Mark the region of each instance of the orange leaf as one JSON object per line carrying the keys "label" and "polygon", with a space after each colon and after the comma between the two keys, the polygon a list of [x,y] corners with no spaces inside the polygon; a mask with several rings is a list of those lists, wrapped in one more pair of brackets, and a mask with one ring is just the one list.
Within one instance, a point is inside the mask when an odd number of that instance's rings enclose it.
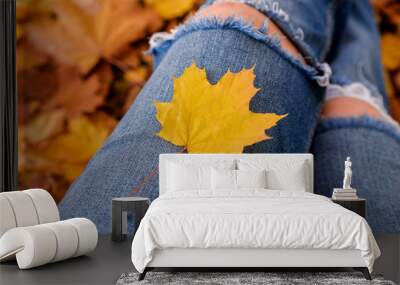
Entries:
{"label": "orange leaf", "polygon": [[[60,63],[68,65],[77,66],[81,73],[87,73],[98,61],[101,55],[101,48],[92,36],[93,24],[92,17],[84,12],[77,6],[68,0],[51,1],[51,10],[47,16],[41,15],[30,22],[26,23],[26,36],[36,47],[50,55]],[[57,17],[52,16],[53,12]]]}
{"label": "orange leaf", "polygon": [[[68,129],[66,133],[61,134],[54,138],[48,141],[47,145],[33,145],[27,148],[23,143],[19,151],[20,156],[19,161],[20,162],[19,169],[20,173],[35,172],[44,172],[48,174],[57,175],[61,177],[66,181],[71,182],[80,175],[89,160],[104,142],[116,124],[115,119],[103,113],[98,113],[91,118],[85,117],[80,117],[72,119],[68,122]],[[22,131],[20,136],[24,136],[24,131]]]}
{"label": "orange leaf", "polygon": [[98,95],[101,86],[99,77],[96,73],[87,79],[82,80],[79,74],[76,70],[69,68],[61,68],[58,70],[59,82],[59,87],[55,94],[45,106],[45,110],[48,110],[56,108],[62,108],[66,113],[66,115],[71,117],[78,116],[83,113],[89,113],[93,111],[104,102],[104,97]]}
{"label": "orange leaf", "polygon": [[393,70],[400,66],[400,36],[398,36],[394,34],[383,34],[381,42],[382,50],[383,62],[384,66],[390,70]]}
{"label": "orange leaf", "polygon": [[182,16],[189,11],[194,7],[195,1],[193,0],[145,0],[145,3],[150,6],[154,8],[164,19],[171,19]]}
{"label": "orange leaf", "polygon": [[65,113],[61,110],[53,110],[49,112],[45,112],[40,114],[26,125],[25,130],[25,137],[29,142],[34,144],[38,143],[60,133],[63,129],[64,122],[65,118]]}
{"label": "orange leaf", "polygon": [[139,68],[128,70],[124,75],[124,79],[125,79],[130,82],[137,84],[144,84],[148,76],[149,72],[149,70],[144,66],[137,67]]}
{"label": "orange leaf", "polygon": [[139,39],[143,38],[147,31],[151,33],[159,29],[162,25],[162,21],[158,15],[151,9],[146,8],[142,8],[138,2],[134,0],[106,0],[104,2],[102,11],[98,14],[95,20],[97,29],[96,28],[97,41],[101,44],[103,54],[106,58],[112,56],[128,46],[129,43]]}
{"label": "orange leaf", "polygon": [[19,185],[18,185],[20,189],[37,188],[42,188],[47,190],[52,196],[55,200],[57,202],[61,201],[67,188],[69,183],[62,177],[56,174],[43,171],[34,172],[32,171],[20,171],[18,177],[19,175]]}
{"label": "orange leaf", "polygon": [[[35,46],[50,55],[60,63],[69,65],[76,66],[82,74],[86,74],[96,65],[100,58],[112,58],[118,53],[128,48],[130,43],[142,38],[147,34],[159,29],[162,25],[162,20],[152,9],[144,8],[135,0],[92,0],[87,3],[88,7],[78,2],[69,0],[59,0],[51,2],[48,15],[35,18],[26,25],[27,37]],[[97,6],[94,10],[87,8]]]}
{"label": "orange leaf", "polygon": [[68,129],[67,133],[61,135],[52,140],[52,141],[43,152],[43,157],[62,163],[86,163],[100,147],[111,131],[110,123],[104,119],[91,120],[86,117],[78,117],[70,120],[68,123]]}
{"label": "orange leaf", "polygon": [[17,71],[23,71],[27,70],[46,64],[49,60],[49,56],[48,56],[42,52],[39,51],[30,44],[23,40],[24,41],[19,41],[16,51]]}

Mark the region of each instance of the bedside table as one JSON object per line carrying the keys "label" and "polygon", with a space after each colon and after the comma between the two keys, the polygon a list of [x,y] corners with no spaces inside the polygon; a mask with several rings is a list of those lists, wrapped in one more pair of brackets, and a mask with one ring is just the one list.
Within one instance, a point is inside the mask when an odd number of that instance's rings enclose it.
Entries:
{"label": "bedside table", "polygon": [[331,199],[332,201],[333,202],[342,206],[343,207],[356,213],[364,218],[366,217],[366,199],[360,198],[356,198],[358,199],[350,200],[343,200]]}
{"label": "bedside table", "polygon": [[112,241],[122,241],[126,239],[128,232],[127,222],[127,218],[128,212],[134,214],[135,220],[135,228],[133,232],[133,236],[135,234],[141,220],[144,216],[150,204],[150,199],[142,197],[122,197],[118,198],[112,198]]}

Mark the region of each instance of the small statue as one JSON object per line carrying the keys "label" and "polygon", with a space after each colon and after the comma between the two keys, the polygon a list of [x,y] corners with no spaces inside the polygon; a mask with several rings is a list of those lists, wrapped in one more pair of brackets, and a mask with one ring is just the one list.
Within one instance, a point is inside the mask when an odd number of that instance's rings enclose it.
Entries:
{"label": "small statue", "polygon": [[345,163],[344,177],[343,184],[343,189],[353,189],[351,188],[352,172],[352,168],[351,170],[352,163],[349,156],[346,160]]}

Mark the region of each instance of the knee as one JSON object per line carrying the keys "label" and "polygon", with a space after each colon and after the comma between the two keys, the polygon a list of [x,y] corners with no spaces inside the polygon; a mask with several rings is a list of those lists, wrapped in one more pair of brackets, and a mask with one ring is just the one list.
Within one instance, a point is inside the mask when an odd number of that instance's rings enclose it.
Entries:
{"label": "knee", "polygon": [[300,52],[294,44],[286,34],[272,21],[267,18],[268,17],[256,9],[246,4],[241,3],[237,2],[223,2],[219,1],[199,11],[196,16],[199,17],[215,17],[224,20],[228,18],[235,17],[239,18],[252,25],[256,29],[262,31],[268,35],[278,37],[280,42],[283,49],[303,63],[306,63],[303,57]]}
{"label": "knee", "polygon": [[252,24],[256,29],[261,28],[267,18],[266,16],[257,10],[247,5],[242,3],[228,2],[218,2],[217,2],[201,10],[197,14],[197,16],[208,17],[216,17],[222,19],[226,19],[230,17],[239,17],[247,22]]}
{"label": "knee", "polygon": [[354,117],[367,116],[372,117],[376,119],[383,119],[381,112],[376,108],[370,104],[362,100],[354,98],[348,97],[342,96],[344,97],[338,97],[328,101],[325,103],[322,109],[322,115],[325,117]]}

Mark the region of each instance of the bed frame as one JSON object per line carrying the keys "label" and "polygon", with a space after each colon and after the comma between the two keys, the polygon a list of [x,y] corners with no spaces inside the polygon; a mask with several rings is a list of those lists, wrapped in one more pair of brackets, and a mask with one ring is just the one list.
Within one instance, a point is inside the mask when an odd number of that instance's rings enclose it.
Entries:
{"label": "bed frame", "polygon": [[[338,268],[349,267],[362,272],[367,281],[372,279],[359,250],[298,249],[241,249],[235,248],[217,249],[171,248],[169,249],[156,250],[152,260],[145,269],[139,276],[139,280],[143,280],[147,272],[156,268],[200,268],[213,270],[219,268],[228,268],[237,271],[242,271],[258,269],[285,268]],[[167,176],[166,171],[166,161],[171,160],[175,161],[196,160],[244,159],[273,159],[300,161],[305,161],[307,165],[308,187],[305,191],[313,193],[313,158],[312,154],[161,154],[159,168],[159,191],[160,195],[165,193]]]}

